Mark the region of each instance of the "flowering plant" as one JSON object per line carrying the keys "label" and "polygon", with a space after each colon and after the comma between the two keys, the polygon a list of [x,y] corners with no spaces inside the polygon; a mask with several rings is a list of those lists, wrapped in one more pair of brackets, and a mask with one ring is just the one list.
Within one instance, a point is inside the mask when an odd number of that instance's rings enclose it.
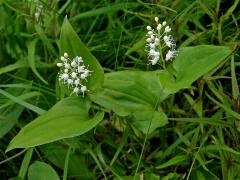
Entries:
{"label": "flowering plant", "polygon": [[[45,144],[66,138],[70,138],[84,134],[99,124],[104,118],[104,112],[108,113],[110,118],[108,122],[112,120],[112,114],[119,118],[119,122],[128,134],[128,124],[140,139],[145,135],[145,142],[147,141],[148,135],[153,133],[156,129],[166,125],[169,118],[165,108],[162,104],[166,98],[182,89],[191,87],[192,83],[211,70],[226,59],[232,51],[227,47],[221,46],[219,47],[206,45],[191,47],[185,47],[175,50],[176,46],[171,33],[171,29],[166,22],[159,23],[157,16],[155,19],[156,27],[147,26],[147,51],[150,64],[154,65],[158,64],[162,65],[163,69],[153,71],[133,70],[119,71],[107,73],[103,73],[103,69],[97,60],[81,41],[66,18],[63,24],[60,39],[60,51],[62,55],[57,65],[60,69],[58,76],[58,80],[68,87],[71,91],[71,95],[78,95],[82,94],[85,98],[75,97],[64,97],[49,110],[41,115],[21,129],[8,146],[7,151],[17,148],[27,148]],[[172,61],[169,69],[165,67],[165,62]],[[212,59],[209,61],[209,55]],[[138,166],[135,171],[138,172]],[[141,158],[138,159],[140,164]],[[86,93],[89,91],[93,93]],[[173,58],[176,58],[173,62]]]}
{"label": "flowering plant", "polygon": [[84,97],[84,93],[88,91],[86,84],[88,76],[90,76],[92,71],[89,70],[84,64],[82,57],[77,56],[71,60],[68,56],[68,54],[66,51],[62,57],[61,55],[61,63],[57,63],[57,66],[61,68],[60,72],[59,73],[59,81],[62,81],[65,85],[66,83],[71,90],[72,88],[72,94],[74,93],[77,95],[79,95],[79,93],[82,93]]}
{"label": "flowering plant", "polygon": [[[161,63],[163,64],[163,67],[165,67],[165,61],[169,61],[173,59],[177,54],[177,52],[175,49],[176,44],[175,43],[172,35],[168,34],[171,32],[171,28],[168,26],[167,25],[166,21],[165,21],[161,23],[160,24],[158,16],[154,18],[156,25],[155,27],[147,26],[146,28],[148,31],[146,37],[147,35],[147,40],[146,38],[147,44],[147,48],[149,60],[151,65],[156,65],[161,59]],[[164,54],[165,52],[165,56],[164,58]]]}

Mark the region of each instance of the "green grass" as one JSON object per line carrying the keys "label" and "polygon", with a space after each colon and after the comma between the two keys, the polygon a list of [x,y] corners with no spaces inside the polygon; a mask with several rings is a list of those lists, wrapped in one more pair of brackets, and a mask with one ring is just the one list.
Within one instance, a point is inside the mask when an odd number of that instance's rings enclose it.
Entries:
{"label": "green grass", "polygon": [[[144,1],[116,0],[62,1],[0,0],[0,134],[0,179],[41,179],[41,175],[45,175],[49,179],[57,178],[64,179],[141,179],[152,180],[159,179],[168,180],[185,179],[194,180],[211,179],[232,180],[239,179],[240,157],[239,137],[240,125],[240,97],[239,93],[240,73],[240,27],[239,0],[222,1],[218,0],[162,0]],[[45,116],[52,115],[56,119],[55,114],[68,114],[72,111],[63,112],[68,106],[60,108],[52,113],[48,110],[67,94],[57,78],[58,70],[56,64],[64,51],[64,46],[60,38],[62,25],[66,16],[75,31],[85,45],[79,44],[79,52],[86,47],[96,58],[101,65],[105,73],[122,71],[118,73],[107,74],[103,91],[90,92],[86,102],[87,109],[83,118],[84,122],[97,116],[100,111],[104,111],[105,115],[103,120],[91,130],[83,134],[80,127],[76,137],[60,135],[60,140],[49,143],[39,143],[34,147],[26,149],[15,149],[5,152],[10,142],[19,132],[24,127],[36,119],[43,119],[40,115],[47,111]],[[148,72],[160,68],[147,65],[147,54],[145,50],[146,26],[153,23],[154,16],[159,16],[160,21],[166,20],[171,27],[178,49],[190,46],[207,45],[225,46],[231,48],[231,54],[226,57],[212,69],[205,74],[204,63],[199,68],[204,75],[198,76],[197,62],[188,65],[192,58],[177,57],[186,63],[173,63],[174,68],[181,68],[174,72],[178,83],[174,84],[166,79],[175,78],[170,74],[160,73],[165,90],[160,92],[154,72],[150,77]],[[162,113],[167,115],[168,123],[156,124],[159,118],[153,117]],[[140,122],[136,125],[135,119],[143,115],[152,120],[145,122]],[[42,4],[42,10],[38,19],[35,18],[36,7]],[[209,60],[214,57],[225,52],[213,52],[209,52]],[[196,70],[191,78],[191,73],[184,71],[193,66]],[[148,71],[137,74],[131,74],[134,70]],[[134,106],[140,105],[141,110],[135,111]],[[199,59],[207,54],[195,54]],[[66,124],[66,131],[74,132]],[[121,98],[115,97],[116,88]],[[190,78],[190,85],[183,80]],[[70,116],[65,119],[74,123]],[[111,96],[106,96],[105,91],[110,92]],[[90,60],[92,64],[97,66],[94,60]],[[148,94],[145,87],[151,88]],[[49,133],[39,137],[48,137]],[[127,95],[129,102],[124,102]],[[149,122],[154,126],[152,131]],[[33,142],[36,137],[30,136]],[[77,47],[69,47],[71,51]],[[89,106],[89,98],[93,102]],[[169,65],[169,72],[173,71]],[[125,87],[132,87],[130,91]],[[72,104],[77,108],[81,106]],[[125,72],[126,77],[122,78]]]}

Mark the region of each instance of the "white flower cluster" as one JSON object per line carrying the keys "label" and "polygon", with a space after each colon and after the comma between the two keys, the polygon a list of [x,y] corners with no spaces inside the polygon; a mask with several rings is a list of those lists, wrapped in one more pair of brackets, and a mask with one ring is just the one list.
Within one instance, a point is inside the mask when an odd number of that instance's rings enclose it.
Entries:
{"label": "white flower cluster", "polygon": [[84,85],[87,81],[87,77],[90,76],[92,71],[91,71],[82,63],[84,62],[82,58],[82,57],[77,56],[71,60],[68,56],[68,53],[65,52],[63,56],[61,56],[61,63],[57,63],[57,65],[60,69],[61,67],[59,74],[59,81],[63,81],[63,83],[68,85],[68,87],[72,89],[72,95],[74,92],[77,96],[78,95],[81,93],[84,95],[88,90],[86,85]]}
{"label": "white flower cluster", "polygon": [[40,14],[42,13],[43,6],[41,4],[37,4],[35,14],[34,14],[37,22],[38,21],[39,21]]}
{"label": "white flower cluster", "polygon": [[159,18],[155,16],[156,28],[152,28],[151,26],[147,26],[146,28],[148,32],[147,33],[147,48],[149,60],[152,65],[154,65],[158,63],[160,59],[163,59],[163,54],[166,50],[165,51],[166,47],[168,50],[165,57],[165,61],[167,61],[171,60],[177,55],[177,51],[175,49],[175,45],[173,37],[169,34],[171,32],[171,28],[170,27],[165,24],[167,24],[166,21],[159,23]]}

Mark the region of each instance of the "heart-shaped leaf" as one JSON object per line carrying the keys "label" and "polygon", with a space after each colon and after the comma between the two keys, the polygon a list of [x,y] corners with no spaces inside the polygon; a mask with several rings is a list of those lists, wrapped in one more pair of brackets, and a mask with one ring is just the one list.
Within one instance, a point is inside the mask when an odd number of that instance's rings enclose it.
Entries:
{"label": "heart-shaped leaf", "polygon": [[[143,132],[145,133],[149,132],[150,133],[157,128],[166,124],[167,123],[167,119],[166,115],[162,112],[157,112],[156,109],[159,103],[169,95],[164,93],[161,85],[159,79],[159,75],[161,75],[162,71],[153,71],[149,72],[135,71],[120,71],[116,72],[105,74],[105,78],[103,87],[98,91],[90,95],[90,98],[96,103],[104,107],[113,111],[117,114],[121,116],[125,116],[132,115],[135,117],[134,125]],[[150,123],[151,125],[148,132],[148,130]]]}

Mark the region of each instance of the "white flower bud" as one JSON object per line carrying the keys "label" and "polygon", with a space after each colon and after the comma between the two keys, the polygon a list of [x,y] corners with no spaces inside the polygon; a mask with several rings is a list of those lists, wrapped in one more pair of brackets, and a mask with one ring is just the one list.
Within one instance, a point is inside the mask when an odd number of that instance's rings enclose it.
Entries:
{"label": "white flower bud", "polygon": [[67,58],[68,58],[68,53],[66,52],[64,52],[64,57]]}
{"label": "white flower bud", "polygon": [[165,20],[162,24],[162,26],[165,26],[166,25],[166,21]]}
{"label": "white flower bud", "polygon": [[69,70],[68,69],[64,69],[64,72],[67,73],[68,73]]}
{"label": "white flower bud", "polygon": [[152,30],[151,26],[147,26],[146,28],[148,31]]}
{"label": "white flower bud", "polygon": [[74,61],[72,61],[71,64],[72,67],[76,67],[77,65],[78,64]]}
{"label": "white flower bud", "polygon": [[62,67],[63,65],[63,63],[57,63],[58,68],[59,67]]}
{"label": "white flower bud", "polygon": [[168,41],[168,36],[166,34],[163,38],[163,39],[165,42]]}
{"label": "white flower bud", "polygon": [[147,38],[146,40],[149,44],[151,42],[151,38]]}
{"label": "white flower bud", "polygon": [[168,25],[167,27],[166,25],[165,30],[166,33],[171,31],[171,29]]}
{"label": "white flower bud", "polygon": [[158,32],[162,27],[162,25],[160,24],[158,24],[157,28]]}
{"label": "white flower bud", "polygon": [[68,79],[67,81],[68,85],[72,85],[73,84],[73,80],[72,79]]}
{"label": "white flower bud", "polygon": [[155,38],[155,45],[158,45],[160,42],[159,38]]}
{"label": "white flower bud", "polygon": [[148,31],[148,35],[153,35],[153,32],[152,31]]}
{"label": "white flower bud", "polygon": [[61,61],[65,62],[66,60],[64,56],[61,56]]}
{"label": "white flower bud", "polygon": [[154,18],[155,22],[158,22],[160,20],[158,19],[160,18],[156,17]]}

